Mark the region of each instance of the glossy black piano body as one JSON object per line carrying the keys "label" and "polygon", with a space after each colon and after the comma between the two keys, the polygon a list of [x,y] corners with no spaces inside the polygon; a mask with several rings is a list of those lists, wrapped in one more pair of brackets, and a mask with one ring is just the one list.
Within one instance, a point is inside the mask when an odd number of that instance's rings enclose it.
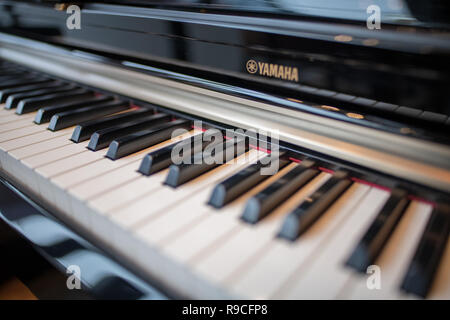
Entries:
{"label": "glossy black piano body", "polygon": [[[327,4],[320,8],[308,8],[309,2],[302,5],[291,2],[257,2],[253,3],[227,1],[189,2],[140,1],[124,3],[145,5],[141,7],[117,5],[121,1],[104,1],[112,4],[93,3],[88,0],[81,4],[81,29],[69,29],[66,24],[69,15],[64,9],[54,10],[54,1],[44,1],[40,4],[1,1],[1,25],[5,31],[88,52],[119,61],[126,67],[152,66],[146,71],[167,70],[166,77],[175,77],[170,71],[203,79],[198,85],[212,88],[234,95],[251,97],[257,100],[267,100],[285,107],[296,108],[289,99],[293,99],[340,107],[344,110],[369,114],[373,125],[402,134],[397,128],[392,129],[379,118],[427,129],[421,131],[423,137],[433,131],[441,132],[441,139],[446,140],[448,120],[443,115],[450,115],[450,98],[446,91],[450,83],[450,71],[448,62],[450,43],[446,34],[449,26],[443,22],[429,22],[435,15],[445,15],[447,11],[433,7],[432,16],[422,21],[415,16],[415,6],[409,2],[400,2],[399,8],[381,7],[381,29],[368,29],[365,22],[370,15],[354,1],[344,4],[342,10],[335,10],[339,5]],[[274,71],[286,67],[298,70],[298,77],[284,75]],[[247,63],[250,59],[262,65],[254,74],[247,70]],[[305,111],[338,118],[333,112],[312,108]],[[346,117],[340,117],[348,121],[356,120]],[[178,81],[189,81],[180,76]],[[221,84],[215,87],[210,81]]]}
{"label": "glossy black piano body", "polygon": [[[70,55],[191,85],[259,102],[267,102],[280,108],[295,109],[308,113],[398,135],[436,142],[449,146],[450,98],[448,91],[450,84],[450,44],[446,11],[433,9],[428,15],[406,0],[400,8],[382,7],[381,29],[370,30],[365,24],[369,15],[364,8],[354,9],[350,4],[345,13],[332,9],[310,8],[269,1],[250,3],[227,1],[213,1],[189,3],[175,1],[169,5],[159,1],[81,1],[81,29],[68,29],[66,6],[54,1],[0,1],[0,25],[2,33],[27,38],[58,46]],[[379,177],[378,172],[282,142],[287,150],[300,150],[341,168],[349,166],[363,178],[371,177],[373,182],[389,186],[407,185],[408,189],[437,201],[448,202],[448,191],[430,189],[416,183],[386,175]],[[140,288],[127,297],[138,298],[165,298],[158,291],[145,285],[124,270],[126,275],[139,283]],[[33,243],[35,239],[13,221],[23,219],[13,212],[8,216],[8,207],[2,202],[0,209],[6,222]],[[35,244],[41,252],[64,271],[71,262],[61,263],[59,253]],[[122,291],[115,296],[104,295],[101,290],[108,290],[109,286],[99,282],[101,287],[90,286],[99,297],[122,297],[130,292],[126,282]],[[94,255],[100,250],[87,243],[80,250],[92,251]],[[68,241],[71,245],[78,236],[72,233]],[[9,182],[4,182],[3,191],[6,186],[18,192]]]}
{"label": "glossy black piano body", "polygon": [[[26,279],[26,283],[38,299],[163,299],[167,298],[158,287],[150,285],[122,266],[111,257],[82,238],[59,222],[35,202],[1,178],[0,183],[0,211],[2,235],[0,245],[5,263],[2,267],[2,271],[10,273],[22,279]],[[80,276],[80,288],[66,286],[67,277],[75,274],[71,272],[73,264],[81,267],[83,272]],[[47,266],[32,254],[33,249],[52,264]],[[45,230],[40,235],[35,230]],[[2,280],[6,278],[7,274],[2,276]]]}

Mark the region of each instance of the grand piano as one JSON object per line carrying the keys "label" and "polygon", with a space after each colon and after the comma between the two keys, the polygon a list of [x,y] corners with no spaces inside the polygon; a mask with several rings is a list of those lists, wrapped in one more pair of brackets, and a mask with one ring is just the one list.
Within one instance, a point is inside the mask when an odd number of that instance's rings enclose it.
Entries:
{"label": "grand piano", "polygon": [[[85,290],[98,298],[153,299],[180,298],[213,299],[450,299],[450,116],[450,6],[444,1],[364,1],[272,0],[74,1],[0,1],[0,222],[65,276],[74,275]],[[261,174],[271,163],[278,166],[271,174]]]}

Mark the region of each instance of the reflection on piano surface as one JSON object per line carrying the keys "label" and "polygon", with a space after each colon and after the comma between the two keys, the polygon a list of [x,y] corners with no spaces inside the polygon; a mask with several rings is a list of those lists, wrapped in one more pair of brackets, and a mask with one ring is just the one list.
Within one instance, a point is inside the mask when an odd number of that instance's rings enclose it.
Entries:
{"label": "reflection on piano surface", "polygon": [[[52,5],[0,1],[1,15],[9,17],[0,29],[0,164],[2,184],[42,207],[67,226],[39,214],[22,216],[0,201],[0,217],[59,263],[83,264],[94,270],[93,261],[104,261],[98,253],[88,255],[84,237],[145,280],[153,280],[171,296],[199,298],[356,299],[450,298],[450,201],[450,153],[448,131],[450,123],[449,75],[447,63],[450,47],[445,21],[430,25],[427,19],[415,18],[406,1],[383,19],[387,29],[370,36],[361,15],[352,17],[324,3],[312,8],[310,0],[297,7],[290,1],[270,2],[277,8],[235,8],[249,17],[221,13],[215,1],[164,7],[155,0],[144,8],[86,2],[82,9],[82,30],[65,30],[65,13]],[[145,283],[115,265],[111,283],[102,282],[103,292],[122,281],[117,274],[136,284],[129,292],[129,298],[165,298],[154,291],[145,295]],[[229,137],[227,128],[277,132],[281,141],[271,140],[261,148],[265,135]],[[209,147],[226,163],[196,162]],[[196,151],[182,157],[190,163],[173,163],[173,151],[185,147]],[[261,175],[261,170],[277,159],[280,170],[272,175]],[[217,129],[221,140],[210,139],[208,129]],[[299,79],[284,75],[295,68]],[[28,19],[22,10],[36,8]],[[381,272],[382,286],[376,283],[377,272]],[[407,19],[411,30],[402,34]]]}

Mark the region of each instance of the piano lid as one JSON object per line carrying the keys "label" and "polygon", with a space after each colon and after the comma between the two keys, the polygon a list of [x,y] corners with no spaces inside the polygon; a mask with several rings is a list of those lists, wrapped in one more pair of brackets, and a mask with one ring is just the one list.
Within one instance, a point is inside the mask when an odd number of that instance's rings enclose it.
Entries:
{"label": "piano lid", "polygon": [[[244,0],[119,0],[108,0],[92,1],[80,0],[76,3],[105,3],[182,10],[202,10],[202,12],[230,13],[234,14],[238,12],[249,14],[269,15],[287,18],[306,18],[335,19],[365,23],[367,19],[367,11],[372,12],[374,4],[380,11],[381,23],[389,24],[433,28],[450,28],[450,4],[444,0],[430,0],[426,1],[404,0],[345,0],[341,1],[325,0],[254,0],[250,1]],[[67,3],[67,1],[43,0],[22,0],[23,2],[56,3]]]}
{"label": "piano lid", "polygon": [[[366,9],[370,6],[377,5],[382,13],[380,17],[382,23],[401,25],[410,25],[428,27],[448,27],[450,22],[450,7],[447,1],[441,0],[416,1],[412,0],[345,0],[341,1],[319,0],[254,0],[250,1],[242,0],[129,0],[106,0],[94,1],[78,0],[77,3],[94,3],[92,2],[154,7],[172,9],[213,11],[225,13],[230,12],[234,13],[239,12],[258,14],[268,14],[289,17],[309,17],[329,19],[341,19],[349,21],[367,21]],[[66,3],[68,1],[43,0],[20,0],[24,2],[45,3],[49,4]]]}

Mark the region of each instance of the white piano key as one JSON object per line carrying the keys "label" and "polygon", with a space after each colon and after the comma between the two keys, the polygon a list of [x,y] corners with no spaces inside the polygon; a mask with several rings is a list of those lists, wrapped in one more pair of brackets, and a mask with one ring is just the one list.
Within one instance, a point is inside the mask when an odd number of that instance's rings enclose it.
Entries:
{"label": "white piano key", "polygon": [[113,190],[117,187],[139,176],[139,175],[136,171],[138,165],[139,164],[135,161],[124,166],[112,171],[98,176],[93,179],[89,179],[89,180],[76,185],[73,187],[69,188],[69,192],[76,198],[84,201],[97,195],[101,195],[109,190]]}
{"label": "white piano key", "polygon": [[2,127],[5,125],[15,123],[19,123],[25,120],[27,120],[29,124],[35,123],[32,121],[34,121],[35,113],[31,113],[29,114],[22,115],[20,116],[16,114],[0,115],[0,127]]}
{"label": "white piano key", "polygon": [[[130,234],[126,229],[118,227],[111,231],[110,232],[116,247],[125,247],[128,249],[125,255],[132,255],[136,263],[147,268],[156,268],[155,265],[159,259],[159,254],[156,255],[152,248],[156,248],[149,242],[144,243],[138,239],[129,236]],[[198,189],[197,186],[191,185],[200,180],[203,184],[207,182],[212,191],[212,186],[219,181],[233,174],[242,168],[235,165],[227,165],[217,168],[208,174],[208,176],[205,175],[181,186],[178,190],[184,190],[186,194],[186,187],[189,187],[190,193],[182,199],[187,199],[197,193],[192,189],[194,188]],[[205,290],[205,282],[200,281],[193,283],[202,287],[198,289],[199,290]],[[183,273],[178,272],[175,276],[180,277],[180,281],[185,282],[188,278],[183,277]],[[165,208],[157,212],[163,215],[165,214],[167,209],[172,209],[170,204]],[[217,295],[218,288],[213,287],[212,291]],[[178,263],[172,265],[181,268],[182,264]],[[195,208],[189,208],[189,210],[193,210]],[[163,259],[167,262],[167,257]],[[248,164],[243,164],[243,166],[247,166]],[[233,219],[228,218],[231,222]],[[116,216],[112,216],[113,220]],[[204,199],[205,202],[208,199]],[[193,290],[197,290],[195,287]]]}
{"label": "white piano key", "polygon": [[28,114],[20,116],[14,113],[9,112],[5,114],[0,114],[0,128],[11,125],[15,124],[18,125],[14,128],[17,129],[23,124],[21,123],[25,123],[24,127],[25,126],[32,125],[32,124],[37,125],[33,122],[35,114],[35,112]]}
{"label": "white piano key", "polygon": [[[170,235],[182,232],[183,227],[189,227],[195,221],[201,217],[206,219],[210,219],[218,216],[222,216],[227,218],[236,219],[237,215],[241,214],[249,197],[260,191],[275,180],[280,175],[275,175],[248,192],[238,199],[219,210],[217,210],[206,204],[212,191],[216,184],[211,185],[206,189],[185,201],[181,202],[178,206],[169,210],[163,215],[156,217],[146,224],[138,225],[135,232],[147,241],[156,242],[164,241],[164,239],[170,240],[174,238]],[[219,232],[226,232],[225,226]],[[195,208],[187,211],[186,208]],[[266,154],[260,154],[261,158]]]}
{"label": "white piano key", "polygon": [[93,219],[95,219],[95,215],[101,215],[102,213],[95,210],[88,205],[88,199],[98,196],[113,190],[131,180],[138,178],[141,175],[136,171],[139,165],[139,161],[135,161],[115,170],[111,171],[79,184],[67,190],[69,195],[70,204],[73,215],[76,215],[80,222],[88,228],[93,228]]}
{"label": "white piano key", "polygon": [[[283,204],[262,220],[254,225],[252,225],[239,221],[236,228],[228,235],[226,239],[221,239],[216,243],[209,246],[201,256],[197,255],[194,259],[188,260],[195,273],[207,278],[209,281],[218,285],[225,284],[242,268],[249,264],[253,263],[255,257],[261,254],[276,235],[282,221],[286,214],[329,179],[330,174],[325,173],[321,173],[310,182],[302,188]],[[183,237],[178,238],[163,249],[165,253],[174,259],[185,261],[187,260],[183,251],[183,243],[190,233],[188,233]],[[184,245],[189,245],[189,242],[184,242]],[[217,225],[216,229],[220,229],[220,225]]]}
{"label": "white piano key", "polygon": [[[86,181],[94,178],[101,175],[119,168],[123,166],[139,159],[126,159],[126,161],[120,162],[104,158],[85,165],[85,166],[76,169],[71,171],[59,174],[52,178],[53,183],[62,188],[67,189],[75,186]],[[124,160],[124,158],[119,160]]]}
{"label": "white piano key", "polygon": [[382,207],[389,196],[389,192],[373,187],[365,198],[360,203],[345,222],[333,236],[327,239],[326,243],[318,249],[318,253],[310,263],[293,277],[285,286],[280,288],[272,298],[281,299],[335,299],[354,271],[354,270],[344,265],[354,247]]}
{"label": "white piano key", "polygon": [[393,233],[391,237],[376,262],[381,271],[381,289],[369,289],[366,282],[370,274],[362,274],[354,273],[349,280],[346,291],[340,293],[339,297],[345,299],[396,299],[401,298],[401,294],[400,287],[414,253],[430,215],[433,206],[427,204],[413,201],[409,206]]}
{"label": "white piano key", "polygon": [[62,196],[57,186],[52,182],[51,177],[58,174],[73,170],[86,164],[100,159],[107,151],[93,152],[86,150],[65,158],[58,160],[37,168],[35,171],[39,185],[41,195],[48,199],[59,209],[63,209],[70,212],[66,206],[60,207]]}
{"label": "white piano key", "polygon": [[[55,196],[55,206],[61,209],[63,208],[71,214],[73,213],[72,200],[73,194],[68,191],[71,187],[75,187],[76,185],[107,173],[126,165],[128,163],[132,163],[131,159],[128,159],[119,164],[119,162],[104,158],[98,159],[83,166],[57,175],[49,178],[49,180],[53,187],[53,192]],[[134,159],[135,162],[138,161]]]}
{"label": "white piano key", "polygon": [[[222,239],[226,240],[228,235],[239,227],[240,222],[236,219],[232,219],[224,215],[216,214],[216,215],[209,213],[215,217],[207,216],[203,216],[202,220],[179,233],[172,235],[176,239],[168,244],[164,243],[163,242],[160,250],[177,262],[189,268],[190,262],[194,261],[202,255],[209,248]],[[154,244],[146,239],[145,238],[145,243]],[[226,267],[230,267],[233,265],[229,265]]]}
{"label": "white piano key", "polygon": [[19,138],[0,143],[0,150],[7,152],[11,150],[20,148],[51,139],[53,139],[62,135],[66,135],[69,131],[63,130],[55,132],[51,132],[46,130],[32,135]]}
{"label": "white piano key", "polygon": [[13,110],[5,109],[5,104],[3,103],[1,104],[0,105],[0,117],[9,116],[7,115],[15,114],[15,111]]}
{"label": "white piano key", "polygon": [[[139,177],[146,178],[137,172],[139,165],[139,161],[150,151],[161,147],[178,140],[180,138],[176,138],[169,141],[161,143],[154,147],[148,148],[137,154],[132,155],[113,161],[109,159],[102,160],[103,164],[110,163],[111,172],[107,172],[101,175],[97,176],[96,172],[91,172],[90,179],[75,186],[68,190],[76,197],[81,200],[91,199],[105,193],[109,190],[113,190],[126,182]],[[72,173],[77,175],[77,170]],[[93,177],[96,180],[91,180]]]}
{"label": "white piano key", "polygon": [[[154,190],[162,188],[162,183],[166,177],[167,171],[163,171],[147,177],[133,171],[133,178],[125,182],[113,190],[111,190],[100,195],[94,197],[94,195],[89,198],[89,205],[91,208],[100,212],[114,212],[114,210],[122,206],[126,206],[128,202],[132,201]],[[164,142],[146,149],[145,154],[177,141],[179,141],[197,133],[196,131],[191,131],[190,133]],[[138,163],[134,171],[138,169],[139,165]],[[115,161],[121,161],[119,159]]]}
{"label": "white piano key", "polygon": [[36,170],[37,173],[41,175],[45,178],[50,178],[57,175],[73,170],[86,165],[94,161],[102,159],[106,153],[106,150],[101,150],[97,152],[94,152],[87,150],[81,152],[70,157],[61,159],[50,163],[46,165],[38,167]]}
{"label": "white piano key", "polygon": [[293,242],[278,238],[273,240],[259,259],[240,272],[239,277],[237,277],[230,283],[226,284],[229,289],[237,294],[237,296],[262,299],[269,299],[277,290],[280,287],[288,281],[292,275],[299,271],[303,264],[313,259],[314,254],[319,251],[322,244],[327,242],[332,233],[339,229],[340,226],[348,217],[351,212],[369,191],[370,187],[366,185],[355,183],[339,198],[309,230]]}
{"label": "white piano key", "polygon": [[[104,188],[112,188],[115,182],[121,184],[122,179],[128,180],[130,176],[139,177],[135,171],[139,164],[140,159],[145,156],[142,154],[138,155],[134,154],[127,157],[114,161],[105,158],[97,160],[82,167],[52,177],[50,180],[54,185],[56,206],[59,208],[66,208],[71,214],[74,210],[78,212],[83,212],[84,202],[88,197],[102,193]],[[90,194],[85,192],[90,190],[94,193]],[[112,182],[106,185],[101,182]],[[75,194],[82,195],[78,199]],[[124,171],[119,169],[126,167]],[[113,171],[119,170],[117,173]]]}
{"label": "white piano key", "polygon": [[[143,198],[133,202],[128,206],[116,211],[111,212],[112,219],[117,223],[125,228],[128,228],[149,219],[153,218],[155,214],[166,212],[165,208],[174,203],[184,200],[208,186],[246,166],[249,162],[243,162],[240,164],[225,164],[203,174],[199,177],[177,188],[173,188],[161,185],[161,188]],[[238,157],[238,159],[249,159],[246,161],[251,161],[256,158],[260,152],[255,150],[250,150],[249,152]]]}
{"label": "white piano key", "polygon": [[[108,159],[102,159],[107,150],[102,150],[98,152],[93,152],[89,151],[85,148],[88,141],[81,143],[75,144],[69,140],[72,131],[71,129],[69,134],[58,139],[62,141],[67,141],[68,145],[62,148],[51,149],[40,153],[31,157],[25,157],[21,163],[21,166],[27,168],[32,172],[28,172],[27,176],[34,177],[33,185],[38,187],[40,195],[57,208],[69,215],[72,215],[72,204],[65,190],[54,184],[51,178],[67,171],[73,173],[79,167],[91,162],[104,160],[110,163],[115,163]],[[20,150],[24,156],[35,152],[31,149],[35,149],[41,150],[44,143],[48,149],[56,146],[55,139]],[[178,142],[179,137],[173,140]],[[97,184],[94,182],[96,188],[99,189]],[[148,152],[151,148],[143,151]],[[160,146],[166,145],[163,142]],[[95,177],[95,172],[92,173]],[[138,168],[136,167],[133,172]],[[46,160],[51,159],[51,161]]]}
{"label": "white piano key", "polygon": [[[59,154],[60,148],[65,148],[69,147],[71,143],[69,137],[71,131],[65,130],[63,134],[59,134],[55,135],[51,132],[42,128],[41,132],[28,136],[27,137],[33,140],[34,135],[39,135],[40,138],[44,138],[44,141],[41,141],[18,148],[14,148],[8,151],[5,167],[6,169],[15,174],[19,174],[24,182],[30,183],[34,186],[38,185],[36,181],[30,182],[34,176],[33,171],[37,166],[54,161],[66,154]],[[23,142],[26,137],[19,138]],[[35,161],[39,159],[41,161]]]}
{"label": "white piano key", "polygon": [[3,142],[0,142],[0,162],[1,166],[4,166],[4,162],[6,162],[6,155],[8,151],[22,147],[42,141],[46,137],[47,133],[48,132],[41,132],[32,135],[14,139]]}
{"label": "white piano key", "polygon": [[[233,214],[237,211],[242,212],[246,200],[262,188],[255,188],[257,191],[249,192],[239,199],[218,211],[206,204],[212,192],[217,183],[213,183],[199,192],[185,200],[178,202],[176,206],[165,210],[164,214],[155,217],[146,223],[139,223],[133,227],[135,233],[144,241],[152,243],[160,243],[163,245],[164,240],[174,239],[176,233],[181,234],[185,228],[192,228],[196,221],[206,219],[210,216],[216,216],[223,217],[234,222],[236,218]],[[265,153],[260,153],[255,157],[255,161],[266,155]],[[227,229],[224,223],[219,231],[225,233]],[[268,180],[274,181],[269,178]],[[244,165],[246,168],[248,165]],[[238,207],[241,209],[236,209]]]}
{"label": "white piano key", "polygon": [[[193,197],[200,195],[202,198],[201,202],[196,204],[196,207],[184,207],[183,212],[187,210],[195,210],[200,207],[207,199],[208,193],[202,193],[201,191],[207,189],[211,191],[215,183],[223,178],[233,174],[237,171],[255,161],[263,152],[251,150],[250,151],[236,158],[236,162],[233,160],[208,172],[203,174],[195,179],[177,188],[173,188],[161,185],[162,188],[135,202],[119,210],[110,213],[110,218],[124,230],[128,230],[139,225],[143,225],[147,223],[158,216],[166,214],[176,206],[182,207],[184,202]],[[166,173],[163,174],[165,179]]]}
{"label": "white piano key", "polygon": [[[235,164],[226,164],[217,168],[186,184],[181,187],[174,189],[167,186],[159,190],[150,196],[145,198],[146,202],[143,207],[144,212],[143,219],[155,212],[164,212],[164,207],[169,207],[179,200],[192,195],[195,192],[223,177],[232,174],[241,167]],[[116,220],[113,222],[109,216],[110,212],[101,212],[90,207],[88,201],[85,205],[85,212],[91,212],[87,218],[91,220],[86,222],[99,234],[100,234],[116,247],[120,249],[126,241],[130,248],[133,244],[133,240],[129,236],[131,232],[123,228],[124,223],[128,223],[129,216],[125,215],[121,216],[120,220]],[[139,177],[150,182],[151,178],[160,180],[157,185],[162,188],[161,182],[166,175],[164,171],[149,177],[141,176]],[[119,211],[123,215],[125,208],[129,215],[139,213],[132,204]],[[261,152],[253,150],[248,153],[256,155]],[[241,159],[248,157],[245,153]],[[114,225],[118,222],[123,224],[121,225]],[[159,174],[162,177],[156,178]],[[122,235],[125,237],[122,240]]]}
{"label": "white piano key", "polygon": [[101,212],[111,212],[115,210],[119,210],[123,207],[134,201],[139,199],[143,196],[159,189],[163,188],[162,184],[167,174],[167,169],[149,177],[145,177],[138,174],[135,178],[125,183],[113,190],[97,197],[89,202],[89,204],[92,208]]}
{"label": "white piano key", "polygon": [[[59,174],[51,180],[61,188],[66,189],[73,187],[78,184],[85,182],[96,177],[124,166],[133,162],[140,161],[148,152],[155,150],[172,143],[179,141],[197,133],[197,131],[194,130],[169,140],[119,159],[112,161],[109,159],[103,159],[63,174]],[[140,167],[138,163],[136,167]]]}
{"label": "white piano key", "polygon": [[9,153],[10,156],[16,158],[14,159],[21,160],[29,157],[38,156],[45,156],[47,153],[49,151],[63,147],[63,146],[72,145],[71,141],[68,139],[68,135],[66,134],[64,135],[55,137],[51,139],[40,142],[35,143],[35,144],[11,150]]}
{"label": "white piano key", "polygon": [[14,165],[17,161],[26,157],[41,153],[56,147],[68,144],[68,140],[59,138],[66,133],[67,135],[67,132],[55,135],[48,131],[43,131],[38,133],[0,143],[0,160],[6,171],[10,170],[9,165]]}
{"label": "white piano key", "polygon": [[0,134],[0,142],[2,142],[14,139],[25,136],[31,135],[39,132],[42,131],[42,127],[41,127],[37,125],[33,125],[22,128],[20,128],[1,133]]}
{"label": "white piano key", "polygon": [[[88,144],[84,142],[79,144],[70,143],[69,140],[69,144],[61,146],[55,148],[42,153],[36,154],[22,159],[22,162],[33,169],[64,158],[86,151],[85,147]],[[62,136],[60,140],[65,140],[66,137]]]}
{"label": "white piano key", "polygon": [[[101,174],[96,177],[96,172],[87,173],[84,169],[80,168],[85,177],[89,175],[89,179],[66,189],[69,195],[71,211],[83,217],[82,219],[83,223],[93,228],[92,216],[96,211],[90,205],[90,201],[94,201],[97,197],[101,197],[111,192],[128,182],[139,179],[149,182],[149,177],[144,176],[137,172],[139,165],[139,161],[149,152],[156,149],[181,140],[198,132],[194,130],[185,134],[151,147],[129,156],[113,161],[109,159],[100,160],[99,163],[109,166],[110,170]],[[56,177],[59,187],[63,186],[62,181]],[[72,174],[76,174],[78,170],[74,170]],[[100,215],[104,211],[99,211]],[[117,200],[121,199],[120,195]]]}
{"label": "white piano key", "polygon": [[[189,221],[195,220],[198,216],[202,217],[205,211],[212,216],[218,218],[225,217],[233,222],[236,217],[235,210],[241,213],[246,200],[244,196],[218,212],[211,213],[212,208],[206,205],[206,198],[203,203],[198,203],[194,201],[188,205],[189,210],[184,206],[184,202],[180,202],[174,207],[172,206],[166,210],[164,214],[158,216],[145,225],[147,228],[155,223],[156,228],[152,228],[150,232],[154,232],[159,226],[157,237],[145,240],[145,242],[136,240],[133,237],[123,238],[119,245],[129,247],[131,252],[141,252],[134,255],[134,261],[145,266],[149,263],[154,267],[156,259],[154,255],[149,256],[149,251],[152,246],[153,241],[160,242],[164,240],[164,235],[168,235],[172,231],[178,234],[184,232],[183,227],[190,228]],[[260,186],[256,187],[254,192],[250,192],[251,195],[262,190],[277,177],[270,177],[265,181],[268,183],[263,182]],[[222,232],[229,224],[221,224],[220,229],[215,230]],[[201,281],[195,281],[193,284],[200,286]],[[143,236],[148,236],[152,233],[142,232]],[[157,247],[164,245],[161,243],[157,243]],[[184,277],[179,281],[185,281]],[[207,245],[206,240],[203,245]],[[136,242],[138,249],[136,251]],[[204,282],[202,288],[204,290]],[[216,289],[212,291],[218,291]]]}
{"label": "white piano key", "polygon": [[29,119],[19,119],[18,121],[14,121],[7,123],[0,123],[0,133],[6,132],[12,130],[21,128],[25,127],[34,126],[32,125],[37,126]]}
{"label": "white piano key", "polygon": [[[41,141],[37,139],[41,138],[43,137],[34,138],[34,136],[39,135],[36,133],[32,135],[27,135],[20,138],[15,138],[0,142],[0,167],[4,167],[4,163],[6,160],[6,154],[9,150],[14,149],[28,145],[31,143]],[[15,121],[11,121],[7,123],[0,123],[0,131],[4,133],[7,131],[12,131],[17,132],[14,130],[21,129],[19,126],[15,127],[17,123],[21,123],[26,120],[16,115],[13,115]],[[29,124],[25,127],[33,126],[32,119],[28,117],[25,118],[29,118]],[[43,127],[41,134],[46,131]],[[6,117],[11,119],[11,116]],[[33,114],[29,115],[33,117]],[[5,130],[6,127],[9,130]]]}
{"label": "white piano key", "polygon": [[43,142],[30,146],[14,150],[9,152],[9,160],[8,165],[11,171],[15,173],[21,180],[21,182],[31,186],[34,191],[39,193],[44,199],[51,202],[53,199],[52,195],[47,190],[45,186],[39,186],[46,183],[41,180],[39,175],[36,174],[34,170],[38,167],[65,157],[84,151],[81,145],[75,145],[68,140],[66,136],[61,136],[54,139]]}
{"label": "white piano key", "polygon": [[[34,175],[34,171],[35,167],[28,164],[22,160],[39,155],[47,155],[49,150],[63,146],[66,146],[70,143],[65,136],[61,136],[23,147],[10,150],[7,154],[3,154],[2,158],[4,170],[10,173],[20,183],[35,192],[39,194],[39,186]],[[46,157],[50,162],[52,157]],[[47,131],[48,135],[52,133]]]}
{"label": "white piano key", "polygon": [[[137,160],[131,162],[128,164],[94,178],[75,186],[73,190],[69,188],[68,190],[61,187],[60,185],[54,184],[53,192],[56,196],[55,203],[57,207],[64,207],[68,211],[77,216],[84,225],[92,227],[91,215],[97,214],[93,208],[87,205],[87,199],[95,196],[101,194],[108,192],[109,189],[113,190],[126,184],[127,179],[139,178],[139,175],[136,171],[139,161]],[[108,159],[103,159],[93,163],[97,164],[102,162],[105,160],[113,162]],[[83,189],[77,187],[83,185]],[[53,183],[52,179],[48,180]],[[79,192],[81,189],[83,192]],[[119,194],[119,200],[121,197]]]}

